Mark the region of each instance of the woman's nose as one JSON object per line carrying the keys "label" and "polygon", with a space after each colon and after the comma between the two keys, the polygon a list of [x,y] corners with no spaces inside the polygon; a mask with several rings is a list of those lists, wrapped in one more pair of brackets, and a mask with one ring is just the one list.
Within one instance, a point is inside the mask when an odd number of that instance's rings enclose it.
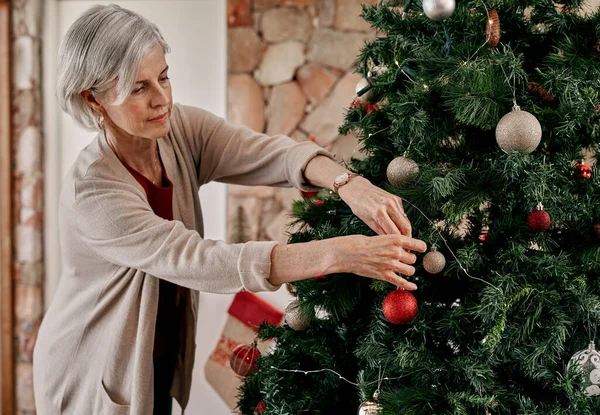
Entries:
{"label": "woman's nose", "polygon": [[165,106],[169,104],[169,98],[167,88],[162,88],[164,87],[160,86],[154,90],[156,91],[153,95],[151,104],[153,105],[151,106]]}

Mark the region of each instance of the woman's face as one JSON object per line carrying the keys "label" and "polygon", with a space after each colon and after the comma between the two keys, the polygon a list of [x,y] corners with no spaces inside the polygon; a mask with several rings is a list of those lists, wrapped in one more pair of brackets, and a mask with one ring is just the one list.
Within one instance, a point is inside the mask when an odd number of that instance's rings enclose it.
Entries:
{"label": "woman's face", "polygon": [[121,105],[111,105],[107,103],[113,102],[116,95],[114,88],[109,91],[103,98],[97,99],[104,109],[105,123],[117,136],[128,135],[153,139],[157,139],[164,136],[168,133],[170,125],[170,117],[172,105],[172,93],[171,86],[168,76],[168,68],[162,47],[158,44],[146,53],[140,63],[137,74],[136,82],[128,98]]}

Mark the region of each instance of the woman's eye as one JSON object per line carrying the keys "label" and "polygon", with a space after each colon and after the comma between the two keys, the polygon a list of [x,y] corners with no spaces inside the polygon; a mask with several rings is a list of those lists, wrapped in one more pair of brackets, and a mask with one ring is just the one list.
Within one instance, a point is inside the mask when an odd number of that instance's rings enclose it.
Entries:
{"label": "woman's eye", "polygon": [[[143,91],[144,87],[142,86],[132,91],[133,94],[137,94]],[[164,82],[170,79],[169,77],[164,77],[159,79],[161,80],[159,81]]]}

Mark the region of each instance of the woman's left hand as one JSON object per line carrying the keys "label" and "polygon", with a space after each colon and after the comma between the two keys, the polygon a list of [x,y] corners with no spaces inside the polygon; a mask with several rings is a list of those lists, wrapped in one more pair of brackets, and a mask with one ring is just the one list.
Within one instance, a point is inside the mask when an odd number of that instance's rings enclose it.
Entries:
{"label": "woman's left hand", "polygon": [[382,189],[375,186],[368,180],[360,176],[353,178],[346,184],[339,188],[338,194],[351,209],[354,214],[362,220],[379,235],[394,234],[400,234],[411,237],[412,231],[410,222],[403,208],[402,199],[389,193]]}

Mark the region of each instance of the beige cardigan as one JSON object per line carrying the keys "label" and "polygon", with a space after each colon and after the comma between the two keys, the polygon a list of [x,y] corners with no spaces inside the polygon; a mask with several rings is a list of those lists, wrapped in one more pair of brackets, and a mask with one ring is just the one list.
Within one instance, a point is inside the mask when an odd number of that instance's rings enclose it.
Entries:
{"label": "beige cardigan", "polygon": [[198,292],[234,293],[244,289],[252,292],[278,289],[268,282],[271,252],[276,243],[269,241],[234,244],[203,239],[203,219],[198,193],[200,186],[212,181],[243,185],[292,186],[307,191],[319,190],[304,183],[303,171],[310,159],[319,154],[333,156],[312,142],[297,143],[286,136],[269,137],[240,126],[232,125],[202,109],[175,104],[172,111],[170,133],[158,141],[160,154],[168,176],[174,184],[173,221],[167,221],[155,215],[149,205],[144,190],[121,163],[100,134],[80,154],[64,180],[60,197],[59,222],[63,270],[56,293],[41,326],[34,352],[34,388],[37,410],[40,415],[70,414],[79,415],[151,415],[153,407],[153,343],[160,278],[187,288],[183,297],[185,312],[175,374],[171,394],[184,409],[188,404],[195,351]]}

